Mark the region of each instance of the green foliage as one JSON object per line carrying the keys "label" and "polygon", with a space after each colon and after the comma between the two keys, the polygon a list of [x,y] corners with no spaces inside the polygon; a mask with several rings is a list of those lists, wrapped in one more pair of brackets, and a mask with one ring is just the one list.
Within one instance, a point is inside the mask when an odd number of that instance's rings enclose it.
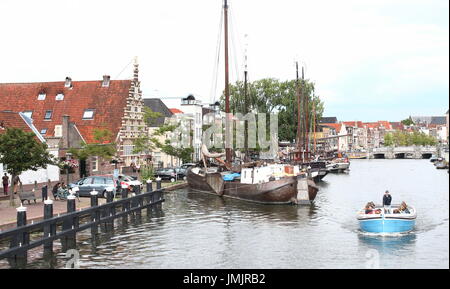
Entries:
{"label": "green foliage", "polygon": [[[268,78],[252,82],[247,84],[247,102],[244,98],[244,82],[237,82],[233,85],[230,85],[230,108],[233,113],[239,112],[245,114],[245,112],[253,112],[270,114],[271,113],[278,113],[279,132],[278,130],[279,140],[286,140],[291,141],[296,138],[297,126],[297,105],[296,80],[282,81],[272,78]],[[313,119],[313,106],[315,106],[315,114],[316,124],[322,116],[324,109],[324,104],[314,92],[314,84],[308,80],[300,81],[299,86],[301,87],[303,95],[307,96],[309,100],[308,116],[310,131],[312,131]],[[221,109],[225,110],[225,95],[221,96]]]}
{"label": "green foliage", "polygon": [[116,154],[117,150],[116,145],[112,140],[113,135],[111,131],[107,129],[94,129],[93,136],[96,143],[89,144],[85,144],[79,149],[70,148],[68,152],[72,154],[75,158],[81,160],[85,160],[92,156],[97,156],[107,160],[112,159]]}
{"label": "green foliage", "polygon": [[150,180],[154,180],[154,169],[152,165],[143,165],[145,166],[141,166],[140,170],[140,174],[143,181]]}
{"label": "green foliage", "polygon": [[[47,144],[38,142],[35,138],[35,134],[31,132],[24,132],[23,130],[16,128],[8,128],[5,133],[0,135],[0,163],[6,164],[6,171],[14,177],[19,175],[23,172],[29,170],[37,171],[40,168],[45,168],[50,164],[58,164],[57,160],[47,151]],[[10,202],[11,206],[14,206],[13,194],[10,194]]]}
{"label": "green foliage", "polygon": [[[143,135],[139,137],[133,142],[134,146],[134,152],[151,151],[157,148],[166,154],[180,159],[184,162],[191,162],[192,160],[193,148],[177,148],[171,145],[169,140],[165,140],[164,144],[156,137],[162,136],[169,132],[174,132],[179,126],[179,124],[168,123],[163,125],[154,131],[152,136],[147,135]],[[156,122],[157,118],[162,116],[160,113],[154,112],[149,108],[144,108],[144,118],[148,126],[152,126]],[[192,131],[191,134],[192,137]]]}
{"label": "green foliage", "polygon": [[414,123],[411,117],[410,115],[410,117],[406,119],[401,121],[402,124],[408,126],[414,125]]}
{"label": "green foliage", "polygon": [[399,131],[398,130],[392,133],[387,133],[384,138],[384,146],[409,146],[413,145],[424,146],[432,146],[437,144],[438,142],[436,138],[432,136],[427,135],[427,134],[415,131],[411,133],[407,132]]}

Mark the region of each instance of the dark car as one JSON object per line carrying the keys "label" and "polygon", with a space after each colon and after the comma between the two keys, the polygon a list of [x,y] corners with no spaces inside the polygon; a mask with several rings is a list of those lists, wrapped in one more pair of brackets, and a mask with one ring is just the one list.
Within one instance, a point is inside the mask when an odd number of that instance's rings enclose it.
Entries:
{"label": "dark car", "polygon": [[157,177],[161,178],[163,180],[167,180],[176,179],[177,177],[177,172],[175,168],[160,168],[155,171],[154,176]]}
{"label": "dark car", "polygon": [[90,192],[94,190],[98,192],[99,197],[106,198],[106,193],[107,189],[112,189],[114,195],[115,197],[117,184],[114,180],[112,176],[90,176],[81,179],[73,183],[69,184],[69,188],[78,187],[78,195],[81,197],[90,197]]}

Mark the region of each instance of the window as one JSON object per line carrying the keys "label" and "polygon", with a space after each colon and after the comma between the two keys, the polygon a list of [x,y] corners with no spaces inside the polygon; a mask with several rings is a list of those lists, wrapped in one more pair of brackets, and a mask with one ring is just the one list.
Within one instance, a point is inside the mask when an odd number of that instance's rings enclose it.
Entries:
{"label": "window", "polygon": [[98,171],[98,157],[93,157],[92,160],[91,165],[92,171]]}
{"label": "window", "polygon": [[92,109],[86,109],[83,114],[83,118],[81,119],[93,119],[94,114],[94,110]]}
{"label": "window", "polygon": [[32,117],[33,112],[31,111],[24,111],[23,114],[29,118],[31,119]]}
{"label": "window", "polygon": [[64,94],[62,93],[58,93],[55,98],[55,100],[63,100],[64,98]]}
{"label": "window", "polygon": [[124,155],[131,155],[133,154],[133,150],[134,146],[132,145],[124,145],[123,147]]}
{"label": "window", "polygon": [[105,178],[98,177],[94,177],[93,184],[105,184]]}
{"label": "window", "polygon": [[44,120],[50,120],[52,117],[52,110],[47,110],[45,113]]}
{"label": "window", "polygon": [[42,92],[38,94],[38,100],[45,100],[46,96],[46,93]]}
{"label": "window", "polygon": [[45,135],[47,131],[47,128],[45,128],[41,130],[40,133],[40,134]]}
{"label": "window", "polygon": [[57,137],[62,137],[62,125],[55,125],[54,132],[54,136]]}

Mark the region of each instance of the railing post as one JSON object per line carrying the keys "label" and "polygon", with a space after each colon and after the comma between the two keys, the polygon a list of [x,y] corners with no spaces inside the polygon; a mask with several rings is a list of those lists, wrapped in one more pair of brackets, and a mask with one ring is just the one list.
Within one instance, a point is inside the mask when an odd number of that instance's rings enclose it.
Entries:
{"label": "railing post", "polygon": [[146,181],[146,190],[147,192],[151,192],[153,191],[152,184],[152,179],[151,181],[150,179]]}
{"label": "railing post", "polygon": [[[97,207],[98,205],[98,192],[94,190],[90,192],[90,206],[93,207]],[[91,214],[91,221],[94,222],[100,220],[100,212],[98,209]],[[91,226],[91,233],[93,237],[98,233],[98,224]]]}
{"label": "railing post", "polygon": [[[114,197],[113,190],[112,188],[107,188],[106,191],[106,201],[107,203],[111,203],[114,201]],[[112,219],[106,222],[107,227],[106,225],[108,231],[112,231],[114,226],[114,219]],[[111,207],[106,210],[107,212],[107,216],[111,216],[115,215],[115,208],[113,207]]]}
{"label": "railing post", "polygon": [[[152,184],[152,180],[150,179],[149,178],[146,182],[146,189],[147,193],[151,193],[150,192],[152,193],[147,195],[145,199],[145,203],[146,205],[151,203],[152,201],[153,189]],[[152,210],[151,206],[147,206],[147,217],[151,216],[151,212]]]}
{"label": "railing post", "polygon": [[[122,185],[121,196],[122,200],[126,200],[128,197],[128,189],[129,191],[128,185],[124,184]],[[124,212],[128,211],[128,202],[123,202],[122,205],[122,212]],[[128,215],[126,214],[122,216],[122,220],[124,224],[128,222]]]}
{"label": "railing post", "polygon": [[[53,201],[47,198],[44,202],[44,219],[47,220],[53,218]],[[44,238],[49,237],[55,234],[56,232],[56,224],[49,224],[44,226]],[[44,258],[52,256],[53,252],[53,241],[49,241],[44,244]]]}
{"label": "railing post", "polygon": [[156,185],[157,183],[156,188],[158,190],[160,190],[162,185],[161,183],[162,179],[158,177],[157,179],[156,177]]}
{"label": "railing post", "polygon": [[[27,251],[21,252],[15,254],[9,259],[11,267],[22,268],[26,267],[27,261]],[[20,233],[11,239],[10,248],[20,247],[29,243],[29,232]],[[17,227],[21,227],[27,225],[27,213],[26,215],[27,208],[22,206],[16,208],[17,212]]]}
{"label": "railing post", "polygon": [[[66,234],[62,239],[62,250],[65,251],[76,247],[76,232],[72,232],[74,233]],[[63,231],[72,229],[76,227],[78,227],[78,222],[77,217],[66,217],[64,221],[63,222]],[[76,199],[75,195],[71,194],[67,197],[67,213],[75,212],[76,210],[76,204],[75,199]]]}

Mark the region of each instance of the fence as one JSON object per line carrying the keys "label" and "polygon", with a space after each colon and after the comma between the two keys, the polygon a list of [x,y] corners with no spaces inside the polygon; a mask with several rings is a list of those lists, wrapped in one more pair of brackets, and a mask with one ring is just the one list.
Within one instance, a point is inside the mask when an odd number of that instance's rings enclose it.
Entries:
{"label": "fence", "polygon": [[[27,256],[28,250],[41,246],[43,246],[44,252],[44,258],[49,257],[53,255],[53,241],[60,239],[63,252],[76,247],[76,233],[90,228],[93,236],[97,234],[99,227],[102,231],[107,232],[112,230],[114,226],[114,219],[121,217],[123,223],[128,222],[128,215],[132,218],[140,218],[143,209],[147,209],[147,215],[151,215],[152,209],[160,210],[162,202],[164,202],[164,192],[161,188],[161,182],[158,178],[156,190],[153,190],[151,181],[147,183],[147,192],[142,194],[138,186],[129,198],[127,194],[131,193],[127,187],[123,187],[121,191],[121,199],[113,201],[113,191],[107,191],[106,204],[98,205],[98,192],[91,192],[91,207],[78,211],[76,209],[76,198],[73,194],[67,198],[67,213],[59,216],[53,216],[53,201],[48,199],[44,203],[44,220],[31,224],[27,224],[26,208],[22,206],[17,209],[17,227],[0,233],[0,242],[9,242],[9,248],[0,252],[0,259],[8,258],[10,266],[14,268],[24,268],[27,263]],[[33,238],[29,237],[33,234]]]}

